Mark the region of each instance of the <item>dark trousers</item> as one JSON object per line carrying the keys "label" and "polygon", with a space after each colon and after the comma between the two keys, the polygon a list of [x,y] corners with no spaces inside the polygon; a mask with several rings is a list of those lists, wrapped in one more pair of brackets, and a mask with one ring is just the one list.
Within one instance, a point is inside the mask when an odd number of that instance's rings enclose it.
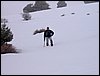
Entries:
{"label": "dark trousers", "polygon": [[51,37],[46,37],[46,46],[49,46],[49,39],[52,47],[53,46],[53,42]]}

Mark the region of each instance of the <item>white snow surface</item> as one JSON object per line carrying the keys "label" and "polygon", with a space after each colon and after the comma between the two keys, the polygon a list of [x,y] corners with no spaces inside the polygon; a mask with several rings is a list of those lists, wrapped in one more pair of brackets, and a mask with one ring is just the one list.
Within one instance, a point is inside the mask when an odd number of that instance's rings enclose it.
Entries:
{"label": "white snow surface", "polygon": [[[20,13],[19,15],[19,10],[21,10],[24,6],[19,8],[18,13],[17,11],[18,7],[17,9],[12,9],[13,13],[15,10],[15,13],[7,15],[8,14],[1,16],[8,19],[9,23],[7,23],[7,26],[10,28],[14,35],[14,39],[10,42],[8,43],[12,43],[20,53],[15,54],[13,53],[5,54],[1,54],[1,75],[99,75],[99,2],[97,3],[85,4],[79,1],[80,4],[76,6],[77,5],[73,5],[74,3],[71,4],[71,1],[70,3],[67,7],[50,9],[48,10],[40,11],[31,13],[32,17],[32,19],[28,21],[23,21],[23,20]],[[45,30],[48,25],[55,33],[53,37],[54,45],[53,47],[49,46],[43,47],[44,42],[43,41],[43,33],[35,35],[33,35],[33,33],[36,29],[45,28]],[[9,9],[4,11],[6,11],[6,12],[13,7],[9,7]],[[60,16],[63,14],[65,14],[65,16]],[[87,15],[87,13],[90,13],[90,15]],[[71,14],[71,13],[75,13],[76,14]],[[10,4],[9,2],[8,5]]]}

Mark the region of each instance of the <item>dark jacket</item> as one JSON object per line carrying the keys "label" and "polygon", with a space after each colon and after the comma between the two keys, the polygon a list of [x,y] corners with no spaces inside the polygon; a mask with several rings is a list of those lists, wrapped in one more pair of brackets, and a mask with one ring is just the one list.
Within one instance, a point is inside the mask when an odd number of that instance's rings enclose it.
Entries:
{"label": "dark jacket", "polygon": [[54,35],[54,32],[51,30],[46,30],[44,33],[44,39],[45,41],[45,37],[50,37]]}

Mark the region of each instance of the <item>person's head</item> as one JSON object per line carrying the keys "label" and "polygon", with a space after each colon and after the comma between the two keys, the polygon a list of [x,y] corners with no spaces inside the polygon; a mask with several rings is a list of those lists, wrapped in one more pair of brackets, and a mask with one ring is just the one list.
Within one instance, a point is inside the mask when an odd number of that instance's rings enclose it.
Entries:
{"label": "person's head", "polygon": [[47,27],[47,30],[49,30],[49,27]]}

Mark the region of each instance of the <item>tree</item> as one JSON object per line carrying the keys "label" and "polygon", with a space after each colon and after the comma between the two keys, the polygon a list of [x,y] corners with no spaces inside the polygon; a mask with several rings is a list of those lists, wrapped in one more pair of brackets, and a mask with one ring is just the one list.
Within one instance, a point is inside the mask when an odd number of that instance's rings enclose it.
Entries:
{"label": "tree", "polygon": [[36,1],[33,7],[34,10],[38,11],[43,10],[50,9],[49,6],[50,5],[45,2],[47,1]]}
{"label": "tree", "polygon": [[45,32],[45,29],[36,29],[33,34],[33,35],[37,35],[36,34]]}
{"label": "tree", "polygon": [[66,1],[59,1],[57,4],[57,8],[64,7],[68,5],[64,2]]}
{"label": "tree", "polygon": [[34,5],[31,3],[27,5],[27,6],[23,8],[23,12],[26,13],[38,11],[43,10],[50,9],[49,6],[50,5],[45,2],[47,1],[35,1],[35,4]]}
{"label": "tree", "polygon": [[31,3],[29,4],[25,7],[23,8],[23,12],[26,13],[32,12],[34,10],[32,9],[33,7],[32,8],[33,4]]}
{"label": "tree", "polygon": [[8,42],[12,41],[13,37],[13,35],[9,28],[5,26],[7,25],[6,24],[2,24],[1,27],[1,45],[2,45]]}

